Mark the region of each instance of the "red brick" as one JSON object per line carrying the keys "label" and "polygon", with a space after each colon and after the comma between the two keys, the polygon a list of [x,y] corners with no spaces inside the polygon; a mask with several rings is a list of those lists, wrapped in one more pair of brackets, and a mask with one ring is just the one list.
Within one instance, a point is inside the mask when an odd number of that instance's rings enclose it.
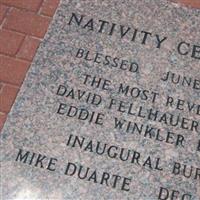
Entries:
{"label": "red brick", "polygon": [[26,9],[32,11],[37,11],[39,8],[42,2],[42,0],[0,0],[0,3],[2,3],[6,5],[18,8],[21,8]]}
{"label": "red brick", "polygon": [[4,85],[3,90],[0,95],[0,111],[7,113],[9,112],[13,104],[19,89],[16,87],[8,85]]}
{"label": "red brick", "polygon": [[187,6],[193,7],[194,8],[200,8],[200,0],[171,0],[174,2],[183,4]]}
{"label": "red brick", "polygon": [[14,58],[8,57],[1,55],[0,58],[0,81],[1,81],[13,84],[20,85],[23,81],[26,73],[29,67],[30,63],[26,61],[24,61]]}
{"label": "red brick", "polygon": [[0,53],[11,55],[15,55],[17,52],[24,38],[25,37],[21,34],[11,31],[4,30],[0,30]]}
{"label": "red brick", "polygon": [[43,38],[44,34],[45,34],[50,22],[50,18],[42,16],[40,16],[31,12],[28,12],[23,10],[13,9],[8,15],[5,22],[3,27],[4,27],[11,30],[18,31],[22,33],[23,33],[41,38]]}
{"label": "red brick", "polygon": [[29,36],[27,36],[24,41],[17,55],[18,58],[19,56],[19,58],[27,60],[32,61],[33,58],[38,47],[40,43],[40,40]]}
{"label": "red brick", "polygon": [[1,24],[3,20],[8,9],[9,8],[1,4],[0,5],[0,24]]}
{"label": "red brick", "polygon": [[0,82],[0,94],[3,86],[3,83]]}
{"label": "red brick", "polygon": [[1,130],[2,129],[6,119],[7,115],[4,113],[0,113],[0,132]]}
{"label": "red brick", "polygon": [[45,0],[43,4],[41,9],[40,14],[49,16],[53,16],[56,10],[56,8],[57,8],[60,1],[61,0]]}

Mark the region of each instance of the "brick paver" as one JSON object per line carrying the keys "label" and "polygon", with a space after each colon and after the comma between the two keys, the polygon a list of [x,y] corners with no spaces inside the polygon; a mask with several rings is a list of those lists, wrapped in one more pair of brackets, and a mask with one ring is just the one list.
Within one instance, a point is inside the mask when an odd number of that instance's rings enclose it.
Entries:
{"label": "brick paver", "polygon": [[14,56],[17,52],[24,39],[24,35],[21,34],[16,32],[10,31],[3,29],[1,30],[0,31],[0,53],[5,54],[12,56]]}
{"label": "brick paver", "polygon": [[10,13],[9,13],[3,26],[3,28],[4,28],[22,33],[29,35],[31,35],[39,38],[43,38],[45,34],[50,22],[50,18],[49,18],[45,16],[41,16],[32,12],[18,9],[12,9]]}
{"label": "brick paver", "polygon": [[[61,0],[0,0],[0,130],[1,130],[12,105],[14,101],[25,76],[41,40],[42,40],[48,28],[50,22],[60,1]],[[200,8],[200,0],[170,0],[175,2],[192,7]]]}
{"label": "brick paver", "polygon": [[44,0],[0,0],[0,3],[4,4],[11,7],[15,7],[17,8],[24,9],[36,12],[37,11],[38,11],[43,1]]}
{"label": "brick paver", "polygon": [[0,80],[6,83],[7,83],[19,86],[21,85],[28,69],[30,64],[30,62],[19,59],[13,57],[3,56],[5,55],[0,55]]}
{"label": "brick paver", "polygon": [[43,4],[40,11],[40,14],[48,16],[53,16],[55,12],[55,10],[59,3],[59,0],[45,0]]}
{"label": "brick paver", "polygon": [[3,20],[8,9],[8,7],[4,5],[0,4],[0,22],[1,24]]}
{"label": "brick paver", "polygon": [[4,85],[3,85],[0,97],[0,110],[3,111],[1,112],[6,114],[10,111],[12,104],[13,104],[19,89],[18,87],[6,84]]}
{"label": "brick paver", "polygon": [[40,39],[31,37],[32,36],[27,36],[23,42],[23,43],[20,49],[17,54],[17,56],[18,58],[30,61],[32,61],[33,58],[39,45],[41,40]]}

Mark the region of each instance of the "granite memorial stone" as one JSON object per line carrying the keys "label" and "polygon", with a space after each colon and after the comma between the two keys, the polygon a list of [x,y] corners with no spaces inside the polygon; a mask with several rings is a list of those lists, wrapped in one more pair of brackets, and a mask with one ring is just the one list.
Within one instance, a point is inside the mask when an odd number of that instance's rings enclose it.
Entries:
{"label": "granite memorial stone", "polygon": [[33,200],[37,199],[66,200],[74,200],[78,199],[89,200],[103,199],[122,200],[200,200],[200,10],[184,8],[165,0],[87,0],[83,1],[75,0],[62,0],[50,28],[38,50],[33,62],[1,134],[1,187],[0,196],[2,200]]}

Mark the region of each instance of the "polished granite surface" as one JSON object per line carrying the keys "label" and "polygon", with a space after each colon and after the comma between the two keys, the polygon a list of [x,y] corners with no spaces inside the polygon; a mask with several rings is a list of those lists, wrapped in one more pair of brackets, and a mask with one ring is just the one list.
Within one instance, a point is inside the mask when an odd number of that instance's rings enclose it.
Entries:
{"label": "polished granite surface", "polygon": [[47,199],[56,200],[96,199],[139,200],[171,199],[194,200],[200,200],[200,23],[200,10],[184,8],[164,0],[128,0],[124,1],[110,0],[87,0],[83,1],[73,0],[62,0],[49,30],[38,51],[2,132],[0,136],[1,141],[1,187],[0,196],[2,200],[43,200]]}

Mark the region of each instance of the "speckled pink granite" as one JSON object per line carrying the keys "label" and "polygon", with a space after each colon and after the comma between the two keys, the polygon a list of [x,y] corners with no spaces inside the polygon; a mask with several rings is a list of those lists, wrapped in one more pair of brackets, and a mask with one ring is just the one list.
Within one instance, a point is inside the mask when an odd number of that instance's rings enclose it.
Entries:
{"label": "speckled pink granite", "polygon": [[[200,200],[200,149],[199,145],[200,135],[200,45],[200,10],[184,8],[164,0],[128,0],[124,1],[110,0],[97,1],[93,0],[78,1],[62,0],[52,24],[39,49],[1,134],[1,188],[0,195],[3,200],[30,199],[72,200],[81,199],[146,200],[165,199]],[[82,178],[87,169],[87,177],[81,179],[78,175],[78,169],[82,169]],[[115,123],[120,120],[124,123],[121,129],[115,127]],[[83,145],[73,144],[75,136]],[[188,167],[184,177],[183,173],[184,165]],[[102,154],[96,152],[99,144],[99,152],[105,150]],[[170,78],[165,81],[167,74]],[[174,76],[173,83],[170,79]],[[178,120],[177,125],[173,120]],[[82,110],[82,115],[78,116]]]}

